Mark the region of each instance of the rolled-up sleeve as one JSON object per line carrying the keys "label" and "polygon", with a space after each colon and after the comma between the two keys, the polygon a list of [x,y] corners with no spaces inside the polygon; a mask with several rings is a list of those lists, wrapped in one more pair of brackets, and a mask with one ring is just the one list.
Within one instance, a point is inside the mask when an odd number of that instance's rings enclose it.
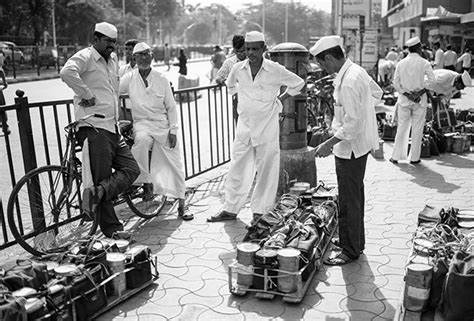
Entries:
{"label": "rolled-up sleeve", "polygon": [[69,59],[63,67],[60,72],[60,76],[63,81],[69,86],[80,99],[90,99],[94,96],[92,92],[85,83],[80,76],[82,72],[86,70],[87,64],[87,58],[79,54],[76,54]]}
{"label": "rolled-up sleeve", "polygon": [[163,85],[165,89],[165,91],[164,104],[167,111],[167,114],[170,127],[170,133],[175,135],[177,134],[178,126],[178,120],[177,109],[169,81],[165,80]]}
{"label": "rolled-up sleeve", "polygon": [[285,86],[287,86],[287,93],[292,96],[294,96],[300,93],[305,84],[305,81],[300,77],[294,73],[286,69],[283,65],[280,69],[280,76],[281,84]]}
{"label": "rolled-up sleeve", "polygon": [[342,108],[343,116],[343,121],[342,125],[338,128],[334,136],[342,140],[351,140],[355,138],[363,129],[361,123],[361,113],[359,112],[362,108],[361,103],[362,105],[361,95],[360,91],[355,88],[347,86],[343,86],[340,91],[341,99],[342,106],[336,107],[334,108]]}

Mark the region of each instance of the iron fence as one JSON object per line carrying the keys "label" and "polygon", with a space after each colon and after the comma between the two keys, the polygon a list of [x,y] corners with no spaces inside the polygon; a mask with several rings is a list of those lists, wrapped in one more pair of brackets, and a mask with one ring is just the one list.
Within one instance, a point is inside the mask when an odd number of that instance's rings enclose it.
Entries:
{"label": "iron fence", "polygon": [[[0,107],[0,122],[2,126],[0,131],[0,250],[10,246],[16,243],[9,231],[6,209],[10,193],[17,181],[26,173],[31,170],[44,165],[59,164],[62,156],[66,138],[63,128],[73,120],[73,100],[64,100],[30,103],[20,90],[16,92],[15,104]],[[229,103],[227,88],[216,85],[209,86],[183,89],[174,92],[177,104],[181,128],[179,134],[180,146],[184,161],[186,179],[190,179],[230,161],[231,143],[235,135],[232,114],[232,107]],[[20,222],[26,230],[31,229],[32,215],[31,211],[27,213],[21,213]],[[122,112],[127,111],[127,98],[122,96]]]}

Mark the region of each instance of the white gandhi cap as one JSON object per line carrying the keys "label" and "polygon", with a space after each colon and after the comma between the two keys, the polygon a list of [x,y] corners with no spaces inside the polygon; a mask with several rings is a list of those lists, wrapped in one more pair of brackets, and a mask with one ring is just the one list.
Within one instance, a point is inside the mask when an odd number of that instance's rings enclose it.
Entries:
{"label": "white gandhi cap", "polygon": [[421,43],[420,39],[417,35],[416,37],[410,38],[410,39],[406,41],[406,45],[409,47],[411,47]]}
{"label": "white gandhi cap", "polygon": [[325,36],[318,40],[313,47],[310,48],[310,53],[315,56],[328,49],[339,46],[342,50],[343,39],[340,36],[334,35],[330,36]]}
{"label": "white gandhi cap", "polygon": [[472,85],[472,81],[470,76],[468,72],[466,71],[464,71],[461,77],[463,82],[466,87],[470,87]]}
{"label": "white gandhi cap", "polygon": [[152,49],[151,48],[149,45],[144,42],[140,42],[135,45],[133,49],[133,54],[141,52],[148,50]]}
{"label": "white gandhi cap", "polygon": [[265,42],[265,39],[263,33],[256,31],[251,31],[245,34],[245,42]]}
{"label": "white gandhi cap", "polygon": [[117,37],[117,28],[113,25],[109,23],[105,22],[100,22],[95,25],[95,31],[100,33],[110,38],[116,39]]}

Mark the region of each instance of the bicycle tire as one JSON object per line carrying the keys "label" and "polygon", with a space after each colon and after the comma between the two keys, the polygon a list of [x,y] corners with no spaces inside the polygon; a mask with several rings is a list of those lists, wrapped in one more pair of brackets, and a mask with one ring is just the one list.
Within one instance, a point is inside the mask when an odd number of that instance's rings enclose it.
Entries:
{"label": "bicycle tire", "polygon": [[[65,168],[57,165],[48,165],[30,171],[19,180],[14,187],[8,201],[7,210],[7,215],[11,232],[13,236],[24,249],[34,255],[39,256],[49,253],[55,252],[78,239],[95,233],[98,225],[98,220],[84,221],[81,209],[81,200],[80,193],[81,179],[79,175],[73,178],[71,191],[65,192],[64,181],[68,175]],[[30,214],[38,210],[44,214],[45,220],[44,224],[37,223],[35,227]],[[29,212],[28,222],[23,221]],[[36,185],[39,189],[39,193],[34,190]],[[29,222],[29,231],[26,230]]]}
{"label": "bicycle tire", "polygon": [[123,197],[129,207],[136,215],[145,219],[150,219],[156,216],[160,213],[164,206],[166,202],[167,196],[160,194],[153,194],[153,198],[148,201],[142,199],[143,191],[141,187],[133,187],[130,191],[124,194]]}

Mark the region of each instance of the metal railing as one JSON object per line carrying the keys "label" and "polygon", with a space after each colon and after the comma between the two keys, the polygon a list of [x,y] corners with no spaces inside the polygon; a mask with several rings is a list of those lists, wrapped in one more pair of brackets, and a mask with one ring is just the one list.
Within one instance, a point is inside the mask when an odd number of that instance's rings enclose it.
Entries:
{"label": "metal railing", "polygon": [[[9,196],[16,182],[27,172],[41,166],[60,163],[66,138],[63,128],[73,120],[73,100],[64,100],[30,103],[21,91],[17,91],[14,105],[0,106],[0,121],[2,125],[0,129],[0,250],[10,246],[16,243],[9,231],[6,209]],[[185,168],[185,178],[190,179],[230,161],[231,143],[235,135],[232,114],[232,108],[226,86],[211,85],[210,86],[182,89],[174,92],[180,121],[180,129],[178,135]],[[24,226],[33,220],[28,216],[32,213],[21,213],[21,219]],[[122,98],[122,111],[126,111],[126,98]]]}

